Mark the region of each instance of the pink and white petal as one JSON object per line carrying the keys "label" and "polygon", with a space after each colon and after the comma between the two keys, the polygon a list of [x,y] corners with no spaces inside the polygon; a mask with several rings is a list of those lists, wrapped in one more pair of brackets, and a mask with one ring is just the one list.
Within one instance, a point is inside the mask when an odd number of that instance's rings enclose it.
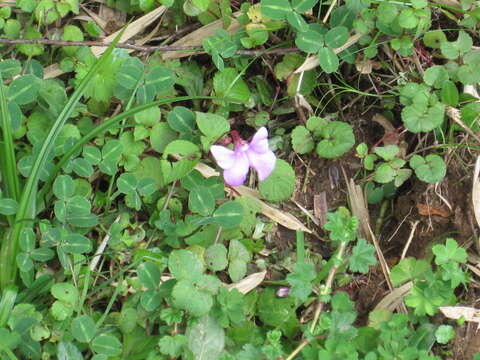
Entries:
{"label": "pink and white petal", "polygon": [[216,161],[219,166],[223,169],[228,169],[232,167],[235,163],[236,158],[235,157],[235,152],[223,146],[213,145],[212,145],[210,149],[210,150]]}
{"label": "pink and white petal", "polygon": [[231,186],[237,186],[242,185],[245,181],[249,171],[249,160],[245,152],[239,152],[235,154],[235,161],[234,165],[230,168],[225,170],[223,174],[225,182],[226,183]]}
{"label": "pink and white petal", "polygon": [[272,151],[268,150],[268,151],[262,153],[258,153],[253,151],[248,151],[247,153],[249,160],[250,166],[254,168],[258,174],[260,182],[261,181],[265,180],[271,173],[274,170],[276,162],[276,156]]}
{"label": "pink and white petal", "polygon": [[268,132],[266,128],[265,127],[261,127],[255,134],[248,146],[256,152],[261,153],[265,152],[269,150],[268,145]]}

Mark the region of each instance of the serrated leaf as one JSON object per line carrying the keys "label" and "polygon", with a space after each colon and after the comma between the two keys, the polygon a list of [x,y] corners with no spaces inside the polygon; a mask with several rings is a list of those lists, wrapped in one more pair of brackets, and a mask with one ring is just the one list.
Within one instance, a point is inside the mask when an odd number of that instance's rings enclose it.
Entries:
{"label": "serrated leaf", "polygon": [[359,272],[365,275],[369,270],[369,266],[372,266],[376,264],[375,249],[371,244],[367,243],[365,239],[360,238],[352,251],[352,255],[348,258],[349,264],[349,269],[354,272]]}
{"label": "serrated leaf", "polygon": [[225,345],[225,334],[224,330],[217,322],[214,317],[207,315],[203,317],[196,323],[188,327],[187,330],[186,335],[188,339],[188,347],[193,354],[196,360],[215,360],[219,359]]}
{"label": "serrated leaf", "polygon": [[414,258],[409,257],[400,261],[400,263],[396,265],[391,269],[390,278],[394,286],[398,286],[410,280],[421,279],[427,272],[431,271],[431,268],[427,261],[423,260],[417,260]]}

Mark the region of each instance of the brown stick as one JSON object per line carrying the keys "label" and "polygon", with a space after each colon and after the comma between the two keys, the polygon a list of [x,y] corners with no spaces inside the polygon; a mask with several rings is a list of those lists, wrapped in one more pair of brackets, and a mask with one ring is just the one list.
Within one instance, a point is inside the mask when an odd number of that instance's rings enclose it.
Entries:
{"label": "brown stick", "polygon": [[[99,41],[65,41],[46,39],[16,39],[0,38],[0,44],[36,44],[58,46],[94,46],[107,47],[111,45],[111,43],[106,43]],[[145,52],[153,52],[157,51],[162,52],[187,51],[203,51],[203,48],[199,46],[144,46],[129,44],[117,44],[115,47]],[[280,55],[300,52],[300,50],[295,48],[278,48],[280,49],[260,50],[238,50],[236,54],[240,55],[259,56],[264,54],[275,55]]]}

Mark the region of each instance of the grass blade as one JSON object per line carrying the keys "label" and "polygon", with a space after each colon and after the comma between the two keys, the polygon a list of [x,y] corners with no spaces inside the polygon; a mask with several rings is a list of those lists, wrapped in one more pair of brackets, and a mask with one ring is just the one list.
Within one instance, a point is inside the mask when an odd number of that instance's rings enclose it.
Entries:
{"label": "grass blade", "polygon": [[1,246],[0,255],[0,289],[4,289],[9,284],[15,283],[17,275],[16,257],[18,253],[18,245],[20,234],[27,222],[33,222],[36,214],[36,198],[40,173],[47,161],[50,152],[57,138],[66,122],[71,115],[74,109],[94,75],[99,71],[113,51],[123,32],[121,32],[103,55],[97,60],[95,64],[81,81],[53,125],[48,134],[34,162],[21,196],[13,230],[10,236],[6,236]]}
{"label": "grass blade", "polygon": [[[4,190],[6,197],[11,198],[18,201],[20,194],[20,183],[18,174],[16,161],[13,135],[11,125],[11,121],[2,77],[0,76],[0,110],[2,121],[2,150],[0,154],[1,173],[5,184]],[[8,216],[7,219],[11,227],[14,222],[14,216]]]}

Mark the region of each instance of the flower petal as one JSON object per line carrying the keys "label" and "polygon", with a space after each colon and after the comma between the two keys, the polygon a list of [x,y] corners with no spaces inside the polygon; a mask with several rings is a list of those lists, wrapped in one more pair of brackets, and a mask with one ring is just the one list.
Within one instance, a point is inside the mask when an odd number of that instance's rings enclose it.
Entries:
{"label": "flower petal", "polygon": [[265,180],[271,173],[274,170],[276,162],[276,155],[270,150],[265,151],[267,152],[260,153],[253,151],[250,148],[247,152],[248,157],[250,166],[254,168],[258,172],[259,180],[261,181]]}
{"label": "flower petal", "polygon": [[265,127],[261,127],[255,134],[249,144],[250,149],[252,149],[256,152],[259,153],[263,153],[268,151],[269,150],[268,143],[268,132],[266,128]]}
{"label": "flower petal", "polygon": [[219,166],[223,169],[228,169],[232,167],[234,165],[235,161],[235,152],[225,147],[216,145],[212,145],[210,149],[210,150],[216,161]]}
{"label": "flower petal", "polygon": [[249,171],[249,160],[245,152],[235,152],[235,160],[234,165],[230,168],[223,171],[224,179],[227,184],[233,186],[237,186],[242,185],[245,181]]}

